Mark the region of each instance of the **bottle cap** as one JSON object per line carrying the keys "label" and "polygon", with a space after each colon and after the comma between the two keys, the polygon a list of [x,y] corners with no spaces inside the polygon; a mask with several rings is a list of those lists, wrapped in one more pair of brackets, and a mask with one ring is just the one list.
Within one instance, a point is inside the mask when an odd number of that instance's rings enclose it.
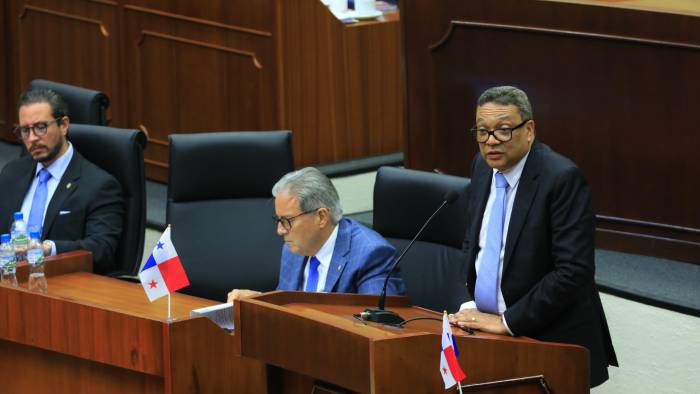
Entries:
{"label": "bottle cap", "polygon": [[39,239],[40,235],[41,234],[37,231],[30,231],[30,238],[33,239]]}
{"label": "bottle cap", "polygon": [[20,211],[14,213],[14,220],[23,220],[23,213]]}
{"label": "bottle cap", "polygon": [[9,243],[11,238],[10,234],[2,234],[0,237],[0,242],[3,243]]}

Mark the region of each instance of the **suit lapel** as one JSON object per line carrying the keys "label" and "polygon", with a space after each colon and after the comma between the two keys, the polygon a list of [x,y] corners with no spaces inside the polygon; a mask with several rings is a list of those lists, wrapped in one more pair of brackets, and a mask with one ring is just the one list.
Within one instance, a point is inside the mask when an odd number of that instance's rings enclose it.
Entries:
{"label": "suit lapel", "polygon": [[69,196],[75,192],[79,185],[79,181],[82,171],[82,158],[77,151],[74,150],[73,156],[56,189],[47,208],[46,214],[45,214],[42,238],[48,234],[63,203]]}
{"label": "suit lapel", "polygon": [[473,221],[473,226],[470,230],[470,240],[471,250],[470,261],[474,261],[478,252],[479,236],[483,220],[484,211],[489,197],[492,180],[492,169],[484,164],[479,171],[479,174],[472,179],[472,185],[476,203],[476,210],[473,212],[477,215],[476,221]]}
{"label": "suit lapel", "polygon": [[297,291],[302,290],[303,280],[303,273],[306,263],[307,257],[299,255],[293,255],[293,260],[284,265],[285,268],[289,270],[287,277],[292,284],[288,289]]}
{"label": "suit lapel", "polygon": [[326,292],[332,292],[338,281],[347,263],[347,256],[350,251],[351,242],[350,238],[351,230],[351,223],[344,219],[339,222],[338,226],[339,226],[331,262],[328,268],[324,290]]}
{"label": "suit lapel", "polygon": [[538,143],[535,142],[531,150],[519,181],[518,188],[511,214],[505,248],[503,270],[505,272],[509,264],[515,246],[517,242],[527,218],[531,206],[537,193],[538,185],[537,178],[540,171],[540,155]]}
{"label": "suit lapel", "polygon": [[[10,205],[15,212],[20,210],[25,197],[33,180],[36,173],[36,167],[37,163],[29,156],[22,168],[16,175],[15,180],[20,187],[11,189],[3,192],[9,194]],[[29,218],[25,218],[26,221]]]}

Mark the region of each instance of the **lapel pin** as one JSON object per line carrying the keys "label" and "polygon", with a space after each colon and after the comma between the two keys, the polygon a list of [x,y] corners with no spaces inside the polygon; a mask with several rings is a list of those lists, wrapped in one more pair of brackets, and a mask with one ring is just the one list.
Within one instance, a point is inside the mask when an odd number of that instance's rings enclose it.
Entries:
{"label": "lapel pin", "polygon": [[66,189],[70,189],[72,185],[73,184],[69,182],[66,186]]}
{"label": "lapel pin", "polygon": [[339,265],[337,268],[338,272],[339,271],[342,269],[342,265]]}

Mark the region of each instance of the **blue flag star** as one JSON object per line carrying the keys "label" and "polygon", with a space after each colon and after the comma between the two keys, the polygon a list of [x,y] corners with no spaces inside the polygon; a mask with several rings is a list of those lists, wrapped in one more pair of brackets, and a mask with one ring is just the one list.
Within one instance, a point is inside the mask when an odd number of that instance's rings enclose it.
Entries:
{"label": "blue flag star", "polygon": [[158,242],[157,245],[157,249],[163,249],[164,243],[160,242]]}

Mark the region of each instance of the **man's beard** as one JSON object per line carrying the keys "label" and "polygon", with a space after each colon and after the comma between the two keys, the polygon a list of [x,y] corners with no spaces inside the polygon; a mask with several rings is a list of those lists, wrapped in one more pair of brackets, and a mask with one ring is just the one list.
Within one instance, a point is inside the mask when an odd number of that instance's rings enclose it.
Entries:
{"label": "man's beard", "polygon": [[36,159],[39,162],[43,164],[49,162],[51,162],[57,157],[61,150],[65,142],[62,138],[61,138],[53,148],[53,149],[48,150],[48,151],[45,157]]}

